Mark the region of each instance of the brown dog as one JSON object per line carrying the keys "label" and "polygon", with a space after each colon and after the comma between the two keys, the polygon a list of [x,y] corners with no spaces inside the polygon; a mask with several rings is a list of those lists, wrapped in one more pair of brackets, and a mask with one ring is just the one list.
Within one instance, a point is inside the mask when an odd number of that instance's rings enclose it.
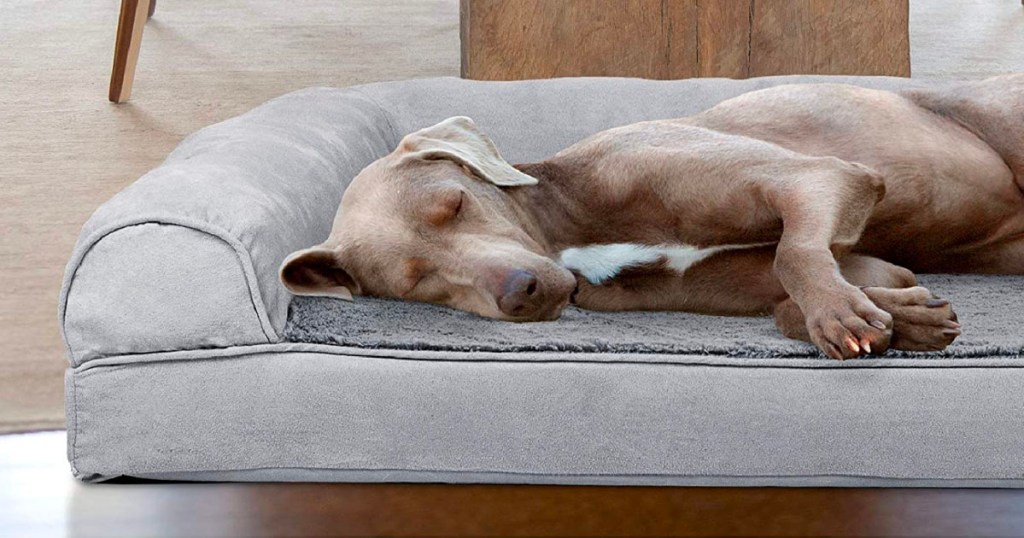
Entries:
{"label": "brown dog", "polygon": [[728,315],[773,314],[784,335],[814,342],[829,356],[840,359],[888,349],[941,350],[960,333],[951,305],[916,285],[913,271],[1024,274],[1024,75],[1012,75],[935,91],[885,92],[843,85],[790,85],[748,93],[688,118],[637,123],[598,133],[539,163],[510,166],[470,119],[459,116],[405,137],[395,151],[365,168],[346,190],[330,237],[324,244],[292,254],[281,267],[281,280],[294,293],[348,297],[361,294],[439,303],[494,318],[523,321],[556,319],[572,297],[583,309],[665,309]]}

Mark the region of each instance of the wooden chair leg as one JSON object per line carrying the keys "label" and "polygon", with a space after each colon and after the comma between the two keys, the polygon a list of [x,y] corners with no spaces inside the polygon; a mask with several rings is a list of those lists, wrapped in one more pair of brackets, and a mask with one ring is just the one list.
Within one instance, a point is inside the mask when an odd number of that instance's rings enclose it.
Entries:
{"label": "wooden chair leg", "polygon": [[144,26],[149,12],[151,0],[122,0],[116,38],[113,65],[108,96],[110,101],[117,103],[122,103],[130,97]]}
{"label": "wooden chair leg", "polygon": [[147,16],[147,19],[152,17],[154,15],[156,7],[157,1],[158,0],[150,0]]}

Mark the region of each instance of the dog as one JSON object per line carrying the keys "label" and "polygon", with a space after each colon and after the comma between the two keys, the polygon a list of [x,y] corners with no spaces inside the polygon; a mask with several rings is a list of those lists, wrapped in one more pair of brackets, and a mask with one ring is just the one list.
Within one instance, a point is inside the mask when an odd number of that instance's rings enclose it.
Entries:
{"label": "dog", "polygon": [[345,191],[329,240],[292,254],[281,264],[280,279],[293,294],[335,296],[370,295],[441,304],[492,318],[515,321],[555,320],[569,303],[596,310],[675,310],[718,315],[772,315],[783,335],[815,343],[829,358],[846,359],[890,350],[936,351],[946,348],[961,332],[951,304],[916,285],[915,272],[1024,274],[1024,73],[934,89],[891,92],[837,84],[784,85],[743,94],[690,117],[636,123],[599,132],[541,162],[510,165],[492,141],[467,117],[455,117],[405,136],[393,152],[364,168]]}

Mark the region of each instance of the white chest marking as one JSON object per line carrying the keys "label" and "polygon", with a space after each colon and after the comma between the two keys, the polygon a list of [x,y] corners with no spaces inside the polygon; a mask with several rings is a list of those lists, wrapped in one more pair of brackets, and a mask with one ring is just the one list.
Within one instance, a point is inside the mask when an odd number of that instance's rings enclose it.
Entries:
{"label": "white chest marking", "polygon": [[706,258],[722,251],[751,248],[768,245],[773,243],[762,243],[743,245],[724,245],[705,248],[699,248],[687,245],[667,245],[655,246],[619,243],[587,246],[566,249],[559,254],[558,261],[562,266],[581,275],[593,284],[599,284],[616,276],[625,269],[651,264],[663,261],[668,268],[682,275],[691,267]]}

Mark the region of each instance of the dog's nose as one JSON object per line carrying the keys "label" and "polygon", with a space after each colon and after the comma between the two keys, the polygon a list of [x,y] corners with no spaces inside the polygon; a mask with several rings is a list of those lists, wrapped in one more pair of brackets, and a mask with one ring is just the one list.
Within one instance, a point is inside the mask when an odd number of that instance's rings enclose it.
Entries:
{"label": "dog's nose", "polygon": [[511,271],[506,277],[502,289],[502,294],[498,301],[499,307],[504,314],[517,317],[528,314],[535,305],[535,299],[538,295],[538,278],[528,271],[518,269]]}

